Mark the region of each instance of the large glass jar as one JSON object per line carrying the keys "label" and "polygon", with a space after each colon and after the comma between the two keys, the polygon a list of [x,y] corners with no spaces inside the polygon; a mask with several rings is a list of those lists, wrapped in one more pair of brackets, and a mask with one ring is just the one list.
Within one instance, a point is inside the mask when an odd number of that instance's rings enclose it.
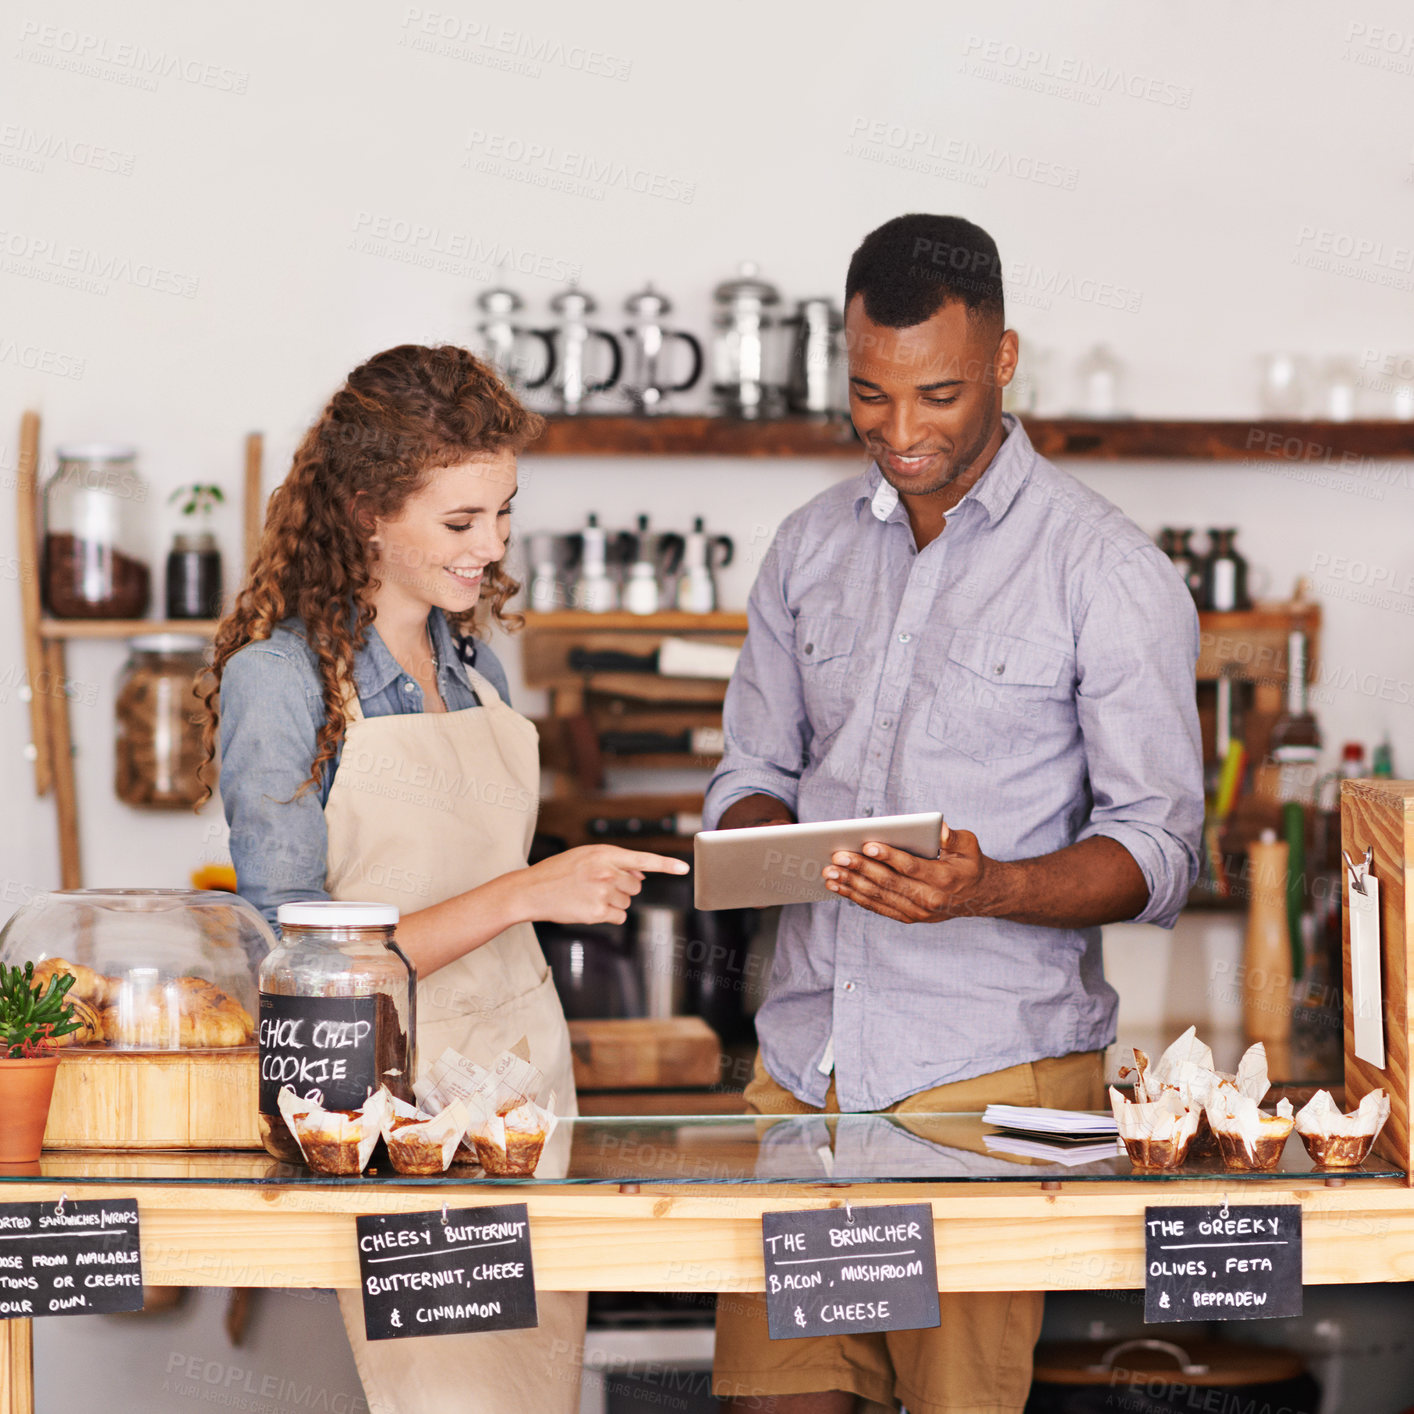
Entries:
{"label": "large glass jar", "polygon": [[205,706],[198,692],[198,676],[204,669],[206,640],[196,636],[160,634],[136,637],[129,641],[130,654],[119,677],[116,699],[115,788],[118,798],[129,805],[162,808],[188,808],[199,803],[204,789],[198,773],[204,758],[202,737]]}
{"label": "large glass jar", "polygon": [[399,1099],[414,1102],[416,973],[394,939],[399,913],[395,906],[375,903],[323,901],[280,905],[277,917],[283,937],[261,965],[259,976],[260,1133],[268,1153],[287,1162],[302,1163],[301,1152],[278,1109],[279,1089],[288,1085],[300,1098],[317,1100],[325,1110],[355,1110],[383,1084]]}
{"label": "large glass jar", "polygon": [[17,965],[32,962],[41,981],[56,973],[75,977],[68,995],[81,1003],[82,1030],[59,1039],[60,1046],[151,1051],[253,1048],[257,967],[275,940],[261,915],[237,894],[213,890],[149,889],[88,889],[37,893],[11,917],[0,934],[0,964]]}
{"label": "large glass jar", "polygon": [[150,573],[147,561],[144,514],[148,488],[135,469],[135,450],[127,446],[95,443],[58,448],[58,467],[46,485],[44,495],[45,538],[43,579],[44,597],[50,614],[62,618],[136,619],[146,615],[150,599]]}

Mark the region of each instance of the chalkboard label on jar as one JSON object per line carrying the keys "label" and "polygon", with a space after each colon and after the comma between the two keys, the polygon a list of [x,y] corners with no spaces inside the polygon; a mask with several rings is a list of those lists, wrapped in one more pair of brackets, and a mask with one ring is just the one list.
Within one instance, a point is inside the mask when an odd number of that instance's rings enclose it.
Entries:
{"label": "chalkboard label on jar", "polygon": [[378,1084],[376,1040],[377,997],[310,997],[261,992],[259,1002],[260,1112],[277,1115],[279,1089],[288,1085],[300,1098],[316,1100],[324,1109],[357,1110]]}

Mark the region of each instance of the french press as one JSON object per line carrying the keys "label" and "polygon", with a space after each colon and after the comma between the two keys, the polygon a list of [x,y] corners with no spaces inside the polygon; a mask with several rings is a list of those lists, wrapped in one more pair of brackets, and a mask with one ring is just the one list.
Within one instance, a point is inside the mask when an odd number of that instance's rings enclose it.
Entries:
{"label": "french press", "polygon": [[759,277],[756,263],[747,261],[740,264],[738,277],[719,283],[714,292],[713,395],[720,414],[747,419],[771,418],[780,414],[782,401],[781,357],[779,348],[780,328],[772,311],[781,302],[778,289]]}
{"label": "french press", "polygon": [[[595,312],[597,306],[591,297],[576,287],[570,287],[551,299],[550,308],[559,318],[558,326],[547,332],[556,358],[552,384],[558,409],[564,415],[574,415],[583,411],[585,400],[590,395],[609,390],[618,381],[622,367],[622,353],[618,340],[611,332],[589,326],[588,316]],[[593,339],[601,340],[607,347],[611,364],[607,374],[595,382],[588,374],[587,348]]]}
{"label": "french press", "polygon": [[[477,326],[484,358],[493,365],[512,388],[529,391],[541,387],[549,381],[554,371],[555,361],[554,347],[546,331],[520,327],[513,318],[524,308],[524,301],[512,290],[500,288],[483,292],[477,298],[477,304],[486,316],[485,321]],[[523,349],[526,340],[539,340],[543,347],[540,370],[534,378],[526,377],[527,369],[533,364]]]}
{"label": "french press", "polygon": [[[685,392],[697,383],[703,369],[703,354],[700,342],[688,331],[665,328],[664,320],[673,308],[666,296],[656,291],[650,283],[641,291],[629,297],[624,307],[631,320],[625,331],[626,344],[624,390],[637,413],[649,415],[663,411],[669,394]],[[688,374],[678,382],[670,382],[667,370],[669,344],[674,340],[682,342],[691,359]]]}

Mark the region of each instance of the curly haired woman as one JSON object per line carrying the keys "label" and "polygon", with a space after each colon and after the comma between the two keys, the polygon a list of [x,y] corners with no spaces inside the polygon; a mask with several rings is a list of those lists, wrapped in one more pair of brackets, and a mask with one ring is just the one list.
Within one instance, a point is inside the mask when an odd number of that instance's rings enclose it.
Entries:
{"label": "curly haired woman", "polygon": [[[240,892],[272,922],[283,903],[330,899],[393,902],[401,911],[397,939],[418,972],[417,1053],[429,1063],[449,1045],[485,1061],[524,1035],[564,1114],[575,1110],[568,1030],[531,922],[620,922],[646,871],[686,873],[681,861],[612,846],[578,848],[526,867],[539,798],[535,727],[507,704],[506,676],[489,647],[470,638],[495,622],[516,628],[504,607],[518,587],[501,569],[517,480],[516,456],[542,429],[488,368],[461,348],[400,346],[356,368],[299,445],[289,476],[270,498],[263,535],[247,584],[217,633],[206,739],[210,758],[219,719],[222,793]],[[543,1414],[576,1411],[586,1304],[582,1294],[540,1293],[537,1330],[367,1343],[357,1292],[340,1292],[344,1318],[370,1407],[382,1411],[497,1410]]]}

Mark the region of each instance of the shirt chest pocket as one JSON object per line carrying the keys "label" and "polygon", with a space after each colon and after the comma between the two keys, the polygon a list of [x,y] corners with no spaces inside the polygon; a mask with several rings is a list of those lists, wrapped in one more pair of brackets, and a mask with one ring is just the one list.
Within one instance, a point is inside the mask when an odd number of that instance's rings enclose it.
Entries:
{"label": "shirt chest pocket", "polygon": [[796,623],[795,656],[800,675],[802,696],[816,743],[836,732],[843,724],[856,694],[852,690],[852,656],[858,632],[858,622],[833,616],[802,615]]}
{"label": "shirt chest pocket", "polygon": [[958,629],[946,651],[927,722],[928,733],[946,745],[977,761],[993,761],[1032,752],[1047,713],[1056,710],[1052,698],[1069,660],[1063,652],[1011,636]]}

